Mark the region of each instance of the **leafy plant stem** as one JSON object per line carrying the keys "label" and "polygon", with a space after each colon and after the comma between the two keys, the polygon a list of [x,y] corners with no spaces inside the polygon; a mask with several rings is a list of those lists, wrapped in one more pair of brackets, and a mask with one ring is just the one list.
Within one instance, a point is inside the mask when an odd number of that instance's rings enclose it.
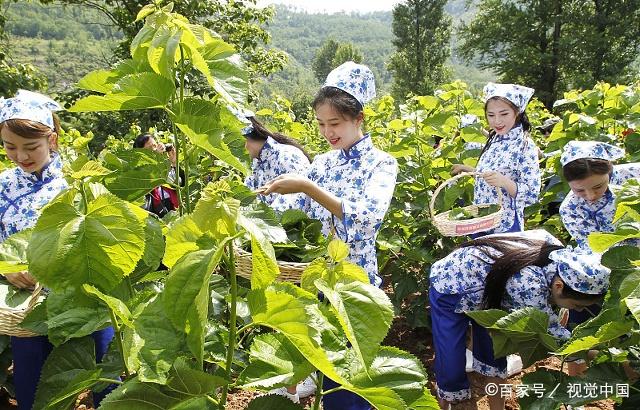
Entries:
{"label": "leafy plant stem", "polygon": [[[191,211],[190,193],[189,186],[189,163],[188,146],[184,140],[184,136],[181,132],[181,134],[174,134],[176,137],[176,144],[179,138],[181,143],[184,148],[183,156],[184,158],[185,176],[184,187],[186,192],[185,199],[185,205],[188,213],[192,212]],[[184,97],[185,79],[187,68],[185,64],[184,47],[180,45],[181,62],[180,77],[180,104],[182,105],[184,102]]]}
{"label": "leafy plant stem", "polygon": [[114,384],[123,384],[124,382],[120,380],[107,378],[98,378],[97,381],[102,382],[104,382]]}
{"label": "leafy plant stem", "polygon": [[318,376],[316,382],[316,390],[313,408],[313,410],[319,410],[320,408],[320,404],[322,396],[322,389],[324,374],[318,372]]}
{"label": "leafy plant stem", "polygon": [[[237,332],[236,325],[237,311],[236,313],[237,291],[237,287],[235,263],[235,258],[233,246],[233,241],[229,241],[227,246],[229,251],[229,271],[230,293],[231,298],[230,302],[229,335],[229,340],[226,361],[226,377],[230,384],[232,382],[231,375],[234,352],[236,344],[236,338]],[[224,409],[228,392],[229,386],[227,383],[223,388],[219,405],[222,410]]]}
{"label": "leafy plant stem", "polygon": [[121,354],[123,367],[125,372],[126,377],[129,378],[130,374],[126,364],[125,352],[123,347],[122,340],[122,334],[120,326],[118,324],[115,314],[112,309],[108,309],[111,317],[111,321],[115,331],[115,337],[118,348]]}
{"label": "leafy plant stem", "polygon": [[321,393],[323,395],[327,395],[333,393],[337,391],[343,390],[345,389],[341,386],[337,386],[337,387],[330,389]]}

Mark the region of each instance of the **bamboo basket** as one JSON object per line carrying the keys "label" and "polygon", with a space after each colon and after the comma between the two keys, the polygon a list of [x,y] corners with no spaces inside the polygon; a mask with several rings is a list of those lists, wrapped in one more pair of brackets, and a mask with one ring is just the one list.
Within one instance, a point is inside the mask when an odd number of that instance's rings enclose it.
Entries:
{"label": "bamboo basket", "polygon": [[[300,283],[301,277],[303,272],[309,265],[309,263],[288,262],[284,261],[277,261],[280,273],[275,280],[296,283]],[[240,276],[250,279],[252,272],[252,254],[240,248],[235,247],[235,259],[236,273]]]}
{"label": "bamboo basket", "polygon": [[19,326],[26,316],[44,297],[42,290],[42,286],[38,285],[29,298],[27,304],[17,308],[5,307],[6,306],[0,307],[0,334],[21,337],[31,337],[38,335]]}
{"label": "bamboo basket", "polygon": [[[430,211],[433,224],[443,236],[450,236],[448,237],[468,235],[486,231],[496,228],[500,225],[504,211],[502,204],[502,194],[501,189],[497,189],[498,195],[497,203],[499,207],[498,211],[488,215],[465,220],[449,220],[450,210],[437,215],[434,208],[436,199],[441,190],[452,182],[464,177],[477,177],[476,173],[470,172],[465,172],[452,177],[445,181],[437,188],[432,197],[430,204]],[[484,204],[482,205],[469,205],[461,208],[474,215],[478,215],[478,210],[484,206],[492,204]]]}

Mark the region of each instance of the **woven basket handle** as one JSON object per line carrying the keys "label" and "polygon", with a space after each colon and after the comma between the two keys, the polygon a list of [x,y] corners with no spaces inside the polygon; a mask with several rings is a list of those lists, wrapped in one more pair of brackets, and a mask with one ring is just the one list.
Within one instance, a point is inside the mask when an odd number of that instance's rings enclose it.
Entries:
{"label": "woven basket handle", "polygon": [[28,304],[28,310],[30,310],[35,306],[38,301],[38,297],[42,291],[43,289],[42,285],[39,283],[37,283],[35,288],[32,294]]}
{"label": "woven basket handle", "polygon": [[[456,181],[461,178],[469,176],[475,178],[481,175],[479,172],[462,172],[444,181],[436,190],[433,195],[431,199],[429,208],[432,219],[435,214],[435,210],[434,208],[436,199],[442,189],[450,183]],[[497,202],[501,207],[502,199],[502,192],[501,188],[497,188],[498,195]]]}

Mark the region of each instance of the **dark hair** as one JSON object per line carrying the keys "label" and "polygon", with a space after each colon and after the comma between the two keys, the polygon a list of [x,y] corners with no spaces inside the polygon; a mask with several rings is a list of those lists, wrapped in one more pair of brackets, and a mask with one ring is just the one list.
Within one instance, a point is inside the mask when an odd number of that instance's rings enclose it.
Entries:
{"label": "dark hair", "polygon": [[[490,98],[485,102],[484,111],[485,109],[485,117],[488,103],[493,100],[498,100],[507,103],[511,109],[513,109],[516,114],[516,118],[515,122],[514,127],[518,126],[522,126],[523,132],[529,132],[531,129],[531,124],[525,111],[520,113],[518,107],[512,102],[508,99],[504,97],[497,96]],[[496,134],[495,130],[491,130],[488,137],[487,141],[482,149],[479,157],[481,157],[494,141],[494,138]]]}
{"label": "dark hair", "polygon": [[253,130],[249,133],[245,135],[245,137],[253,140],[260,141],[266,141],[269,136],[279,143],[293,146],[297,148],[311,161],[311,157],[303,148],[298,141],[290,137],[284,135],[280,133],[275,133],[269,130],[260,122],[254,117],[247,117],[251,121]]}
{"label": "dark hair", "polygon": [[462,243],[459,248],[477,246],[481,252],[493,261],[491,268],[486,278],[482,303],[483,309],[500,309],[505,291],[508,279],[526,267],[531,266],[543,267],[550,263],[549,254],[555,250],[562,249],[562,246],[550,244],[543,240],[508,236],[495,236],[488,238],[480,238]]}
{"label": "dark hair", "polygon": [[152,135],[148,133],[144,133],[137,136],[133,143],[133,148],[144,148],[144,145],[148,142],[151,137],[152,139]]}
{"label": "dark hair", "polygon": [[588,294],[580,292],[572,288],[565,283],[561,292],[561,297],[565,299],[569,298],[570,299],[586,301],[591,301],[596,302],[606,294]]}
{"label": "dark hair", "polygon": [[338,88],[330,86],[322,87],[317,93],[312,103],[312,106],[314,110],[319,106],[325,103],[329,103],[334,110],[344,117],[355,118],[363,111],[363,107],[357,99],[348,93]]}
{"label": "dark hair", "polygon": [[582,179],[587,178],[595,174],[602,175],[610,174],[613,170],[613,166],[610,161],[602,159],[590,158],[579,158],[564,165],[562,169],[563,175],[566,181],[569,182]]}
{"label": "dark hair", "polygon": [[[52,113],[54,128],[53,130],[48,126],[39,122],[25,119],[10,119],[0,123],[0,130],[5,126],[12,132],[24,138],[30,139],[49,138],[54,133],[59,136],[61,131],[59,119],[55,113]],[[54,151],[57,151],[57,145],[50,148]]]}

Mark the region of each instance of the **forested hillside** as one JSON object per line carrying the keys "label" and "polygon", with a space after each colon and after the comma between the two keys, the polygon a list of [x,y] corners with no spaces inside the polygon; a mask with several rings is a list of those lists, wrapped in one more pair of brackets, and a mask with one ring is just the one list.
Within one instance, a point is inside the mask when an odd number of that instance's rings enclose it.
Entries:
{"label": "forested hillside", "polygon": [[[121,36],[101,13],[87,7],[54,5],[44,6],[37,2],[5,3],[7,23],[6,28],[11,59],[16,62],[33,64],[47,77],[50,92],[69,90],[83,74],[110,62],[113,48]],[[316,52],[329,37],[339,42],[350,42],[360,51],[364,58],[363,62],[371,67],[375,73],[380,91],[388,91],[392,79],[385,63],[393,52],[392,12],[378,12],[363,14],[311,14],[278,6],[274,20],[267,26],[272,38],[271,45],[288,53],[289,63],[286,69],[259,83],[257,95],[267,99],[272,94],[280,94],[301,105],[307,101],[319,85],[310,68]],[[465,79],[473,88],[491,78],[488,73],[463,64],[453,51],[451,64],[453,77]],[[466,0],[451,0],[446,10],[452,14],[454,23],[467,19],[470,13],[465,8]]]}

